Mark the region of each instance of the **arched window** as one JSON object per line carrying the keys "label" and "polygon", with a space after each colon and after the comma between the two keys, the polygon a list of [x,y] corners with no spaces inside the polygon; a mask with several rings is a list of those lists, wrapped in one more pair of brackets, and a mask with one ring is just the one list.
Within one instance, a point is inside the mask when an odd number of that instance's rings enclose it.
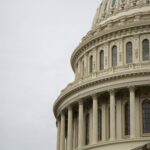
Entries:
{"label": "arched window", "polygon": [[91,74],[93,71],[93,56],[91,54],[90,59],[90,67],[89,65],[90,69],[89,67],[90,70],[89,70]]}
{"label": "arched window", "polygon": [[98,140],[100,141],[102,138],[102,114],[101,109],[98,109]]}
{"label": "arched window", "polygon": [[150,58],[150,54],[149,41],[148,39],[144,39],[142,43],[142,49],[143,61],[149,60]]}
{"label": "arched window", "polygon": [[117,65],[117,46],[113,46],[112,49],[112,67],[118,66]]}
{"label": "arched window", "polygon": [[104,68],[104,52],[105,51],[101,50],[99,56],[100,54],[99,58],[100,58],[99,62],[100,60],[100,70],[103,70]]}
{"label": "arched window", "polygon": [[127,64],[132,63],[133,59],[132,61],[133,56],[132,51],[132,43],[130,42],[129,41],[126,45],[126,62]]}
{"label": "arched window", "polygon": [[112,0],[112,7],[115,5],[116,1],[117,0]]}
{"label": "arched window", "polygon": [[87,113],[85,117],[85,144],[88,145],[89,143],[89,137],[90,139],[89,134],[89,120],[90,122],[89,117],[89,113]]}
{"label": "arched window", "polygon": [[150,100],[144,100],[143,105],[142,103],[143,117],[143,133],[150,133]]}
{"label": "arched window", "polygon": [[125,123],[125,135],[130,135],[130,107],[129,102],[126,102],[125,106],[124,107],[124,115],[125,121],[124,119]]}

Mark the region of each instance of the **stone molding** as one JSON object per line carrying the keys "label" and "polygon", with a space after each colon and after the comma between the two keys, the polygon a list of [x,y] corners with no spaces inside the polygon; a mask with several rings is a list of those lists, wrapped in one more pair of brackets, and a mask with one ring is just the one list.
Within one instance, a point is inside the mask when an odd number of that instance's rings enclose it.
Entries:
{"label": "stone molding", "polygon": [[[136,71],[138,72],[126,73],[122,74],[122,73],[118,75],[114,75],[114,74],[109,76],[109,78],[97,78],[92,80],[88,80],[88,81],[76,84],[73,84],[73,86],[68,88],[66,91],[61,93],[61,94],[55,102],[54,105],[54,112],[55,116],[58,116],[59,114],[68,104],[61,104],[65,102],[70,104],[77,99],[78,99],[78,101],[85,97],[89,95],[94,95],[92,94],[98,93],[98,91],[96,93],[95,89],[93,93],[92,88],[94,88],[94,87],[98,90],[97,87],[97,86],[101,85],[101,90],[104,91],[109,91],[110,88],[111,90],[111,83],[108,87],[106,83],[110,83],[113,81],[115,84],[119,84],[117,82],[117,80],[121,80],[125,79],[125,81],[130,79],[128,78],[137,78],[140,77],[144,79],[145,75],[147,77],[148,75],[148,78],[150,74],[149,70],[148,72]],[[128,88],[130,86],[135,85],[134,80],[132,79],[133,83],[128,84],[126,85],[125,83],[120,86]],[[89,91],[87,93],[88,95],[83,94],[82,91],[87,91],[85,90]],[[140,78],[139,81],[141,80],[141,85],[145,84],[147,83],[143,83],[143,81]],[[117,86],[115,87],[113,84],[113,89],[118,88]],[[106,84],[106,87],[104,88],[103,89],[103,85]],[[150,84],[148,81],[147,84]],[[79,95],[80,92],[80,97]],[[75,98],[76,97],[78,98]]]}
{"label": "stone molding", "polygon": [[[128,22],[127,16],[123,18],[120,20],[124,20],[124,22],[121,26],[118,19],[118,21],[115,21],[119,23],[118,24],[112,23],[116,25],[113,26],[112,24],[111,28],[102,29],[102,27],[100,27],[95,30],[90,32],[79,45],[74,51],[71,57],[71,64],[74,71],[75,71],[75,65],[78,61],[84,54],[84,53],[88,52],[101,45],[117,39],[118,39],[139,34],[148,33],[150,32],[150,17],[150,12],[148,12],[144,15],[145,14],[142,14],[143,18],[143,20],[141,16],[140,21],[132,21],[131,16],[128,16],[130,18],[130,22]],[[148,17],[149,19],[146,19],[145,21],[144,17],[146,14],[149,15]],[[134,17],[132,16],[134,19],[135,17],[134,15]],[[139,17],[139,14],[138,15]]]}
{"label": "stone molding", "polygon": [[98,143],[94,145],[83,146],[83,147],[79,149],[79,148],[75,150],[85,150],[90,149],[91,150],[97,147],[105,146],[109,145],[120,144],[118,143],[122,144],[121,143],[136,142],[149,142],[150,138],[148,137],[144,137],[146,138],[140,137],[142,138],[132,139],[132,142],[131,139],[124,139],[112,141],[100,142],[98,145]]}

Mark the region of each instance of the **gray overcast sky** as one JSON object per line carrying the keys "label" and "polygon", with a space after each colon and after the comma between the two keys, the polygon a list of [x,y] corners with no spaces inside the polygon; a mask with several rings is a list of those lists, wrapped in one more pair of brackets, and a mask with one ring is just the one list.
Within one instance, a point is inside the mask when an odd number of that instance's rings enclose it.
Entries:
{"label": "gray overcast sky", "polygon": [[0,0],[0,150],[55,150],[56,140],[56,132],[55,121],[52,110],[53,104],[60,92],[69,82],[73,81],[74,77],[70,64],[70,57],[74,49],[78,44],[83,36],[89,31],[94,15],[101,0]]}

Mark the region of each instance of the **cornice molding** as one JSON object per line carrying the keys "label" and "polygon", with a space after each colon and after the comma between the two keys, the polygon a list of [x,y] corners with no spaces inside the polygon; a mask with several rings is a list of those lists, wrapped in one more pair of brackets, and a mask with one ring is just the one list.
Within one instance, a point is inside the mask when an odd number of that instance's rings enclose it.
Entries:
{"label": "cornice molding", "polygon": [[[109,26],[105,26],[107,27],[106,29],[102,29],[101,25],[99,28],[98,28],[92,31],[90,31],[84,39],[74,51],[71,57],[71,64],[74,71],[75,69],[75,65],[79,57],[84,53],[95,48],[96,47],[107,42],[118,39],[124,37],[136,34],[144,33],[144,30],[146,33],[150,32],[150,19],[149,19],[147,19],[145,20],[140,17],[140,21],[136,21],[130,22],[127,21],[127,17],[125,17],[116,21],[116,22],[120,20],[122,22],[122,21],[125,22],[118,25],[115,25],[113,28],[113,25]],[[141,14],[136,13],[138,14],[135,16],[134,17],[141,16]],[[111,22],[106,25],[110,24],[114,24],[115,21]],[[150,18],[150,11],[144,15],[149,14],[149,18]],[[131,18],[131,16],[127,16],[130,18]]]}
{"label": "cornice molding", "polygon": [[150,71],[149,70],[147,71],[143,70],[145,71],[140,71],[139,73],[139,71],[130,73],[128,72],[119,74],[115,74],[108,76],[110,77],[102,78],[97,78],[89,80],[88,80],[85,82],[78,83],[74,84],[71,86],[67,88],[67,90],[62,92],[55,102],[54,105],[53,110],[54,108],[54,113],[56,116],[56,111],[59,106],[63,101],[73,95],[78,93],[79,92],[83,91],[83,90],[91,88],[100,84],[103,84],[107,82],[107,83],[113,81],[121,79],[125,79],[131,77],[141,77],[148,76],[150,75]]}

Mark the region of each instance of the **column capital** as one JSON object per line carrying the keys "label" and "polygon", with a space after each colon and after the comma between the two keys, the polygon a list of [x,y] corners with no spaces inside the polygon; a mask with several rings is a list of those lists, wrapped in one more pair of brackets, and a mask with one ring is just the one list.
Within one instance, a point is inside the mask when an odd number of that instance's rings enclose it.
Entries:
{"label": "column capital", "polygon": [[79,105],[83,105],[83,100],[80,100],[78,103]]}
{"label": "column capital", "polygon": [[68,110],[72,110],[72,105],[69,105],[68,108]]}
{"label": "column capital", "polygon": [[129,86],[129,91],[135,91],[135,86]]}
{"label": "column capital", "polygon": [[60,114],[60,118],[62,116],[65,116],[65,113],[63,109]]}
{"label": "column capital", "polygon": [[96,93],[91,95],[93,99],[97,99],[97,97],[98,97]]}
{"label": "column capital", "polygon": [[115,89],[111,89],[110,91],[109,89],[109,93],[112,95],[113,93],[114,95],[116,90]]}

